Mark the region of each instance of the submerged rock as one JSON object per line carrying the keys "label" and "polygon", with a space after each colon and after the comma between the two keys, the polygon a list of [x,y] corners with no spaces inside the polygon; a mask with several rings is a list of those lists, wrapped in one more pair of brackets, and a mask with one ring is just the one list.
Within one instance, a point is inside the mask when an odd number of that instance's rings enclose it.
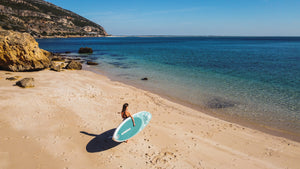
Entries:
{"label": "submerged rock", "polygon": [[25,78],[21,80],[16,83],[17,86],[25,88],[34,87],[34,78]]}
{"label": "submerged rock", "polygon": [[93,53],[93,52],[92,48],[86,47],[81,47],[78,52],[79,53]]}
{"label": "submerged rock", "polygon": [[82,68],[82,64],[80,62],[72,60],[66,67],[66,69],[77,70],[81,70]]}
{"label": "submerged rock", "polygon": [[146,77],[145,77],[140,80],[146,81],[149,79]]}
{"label": "submerged rock", "polygon": [[87,65],[98,65],[98,63],[96,62],[91,61],[87,61]]}
{"label": "submerged rock", "polygon": [[49,67],[50,62],[47,56],[51,53],[39,48],[38,44],[34,38],[30,34],[26,33],[22,33],[10,31],[0,31],[0,69],[8,70],[13,71],[27,71],[40,70]]}
{"label": "submerged rock", "polygon": [[209,101],[208,100],[207,107],[214,109],[218,109],[225,108],[233,107],[237,104],[231,101],[224,100],[219,98],[215,98],[213,99]]}

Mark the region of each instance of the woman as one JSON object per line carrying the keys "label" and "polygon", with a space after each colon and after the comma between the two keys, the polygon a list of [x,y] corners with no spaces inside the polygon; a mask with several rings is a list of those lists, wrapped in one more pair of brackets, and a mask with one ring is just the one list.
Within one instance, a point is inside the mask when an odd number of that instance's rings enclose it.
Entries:
{"label": "woman", "polygon": [[134,118],[133,118],[128,110],[128,105],[129,107],[128,103],[125,103],[123,106],[121,113],[121,115],[123,119],[123,121],[129,117],[131,117],[133,124],[134,127],[135,125],[135,123]]}
{"label": "woman", "polygon": [[[133,125],[134,127],[135,125],[135,123],[134,118],[133,118],[128,110],[128,103],[125,103],[123,106],[121,113],[121,115],[123,119],[123,121],[129,117],[132,119]],[[128,140],[124,141],[127,143],[128,143]]]}

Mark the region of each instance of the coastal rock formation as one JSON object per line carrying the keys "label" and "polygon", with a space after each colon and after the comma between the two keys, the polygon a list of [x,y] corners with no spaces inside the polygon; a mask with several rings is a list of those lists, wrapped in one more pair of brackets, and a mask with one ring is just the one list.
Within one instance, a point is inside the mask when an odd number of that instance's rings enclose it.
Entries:
{"label": "coastal rock formation", "polygon": [[80,62],[72,60],[66,67],[66,69],[77,70],[81,70],[82,68],[82,64]]}
{"label": "coastal rock formation", "polygon": [[21,80],[16,83],[17,86],[25,88],[34,87],[34,78],[25,78]]}
{"label": "coastal rock formation", "polygon": [[93,53],[93,52],[92,48],[86,47],[81,47],[78,52],[79,53]]}
{"label": "coastal rock formation", "polygon": [[20,32],[25,32],[29,33],[36,38],[61,37],[81,37],[85,36],[89,37],[108,36],[103,27],[85,18],[70,11],[61,8],[51,3],[47,2],[43,0],[0,0],[0,27],[1,27],[7,30],[12,30]]}
{"label": "coastal rock formation", "polygon": [[26,33],[21,33],[10,31],[0,31],[0,69],[8,70],[13,71],[25,71],[40,70],[49,67],[50,62],[48,58],[45,54],[50,53],[40,49],[37,42],[35,40],[30,34]]}

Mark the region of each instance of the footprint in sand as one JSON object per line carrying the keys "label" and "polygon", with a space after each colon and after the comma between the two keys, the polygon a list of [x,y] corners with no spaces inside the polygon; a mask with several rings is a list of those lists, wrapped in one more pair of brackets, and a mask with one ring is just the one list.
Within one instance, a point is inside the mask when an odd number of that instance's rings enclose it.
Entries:
{"label": "footprint in sand", "polygon": [[[151,164],[156,166],[160,166],[163,168],[167,167],[165,165],[171,164],[169,163],[177,158],[177,155],[175,153],[171,152],[160,152],[160,153],[156,155],[151,159],[152,156],[150,156],[147,154],[146,156],[150,158],[150,162]],[[164,166],[161,166],[162,164]]]}

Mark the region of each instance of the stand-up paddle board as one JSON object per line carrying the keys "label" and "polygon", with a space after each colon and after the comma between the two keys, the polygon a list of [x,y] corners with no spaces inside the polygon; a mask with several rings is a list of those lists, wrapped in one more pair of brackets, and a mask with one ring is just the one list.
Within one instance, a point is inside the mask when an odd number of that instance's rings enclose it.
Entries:
{"label": "stand-up paddle board", "polygon": [[150,121],[152,116],[151,113],[144,111],[131,115],[133,116],[135,122],[135,126],[133,126],[133,123],[131,118],[129,117],[122,122],[117,128],[114,133],[112,139],[117,142],[122,142],[127,140],[139,133],[149,122]]}

